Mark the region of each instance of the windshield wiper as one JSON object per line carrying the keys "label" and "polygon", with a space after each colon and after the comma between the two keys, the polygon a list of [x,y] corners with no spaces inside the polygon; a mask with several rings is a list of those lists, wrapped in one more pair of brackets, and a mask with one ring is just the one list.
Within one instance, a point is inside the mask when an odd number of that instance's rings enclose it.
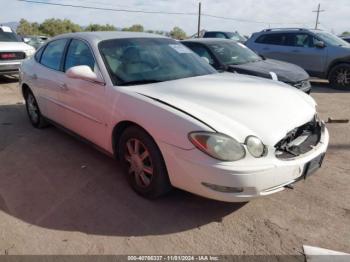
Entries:
{"label": "windshield wiper", "polygon": [[146,84],[157,83],[162,82],[162,80],[150,79],[144,79],[142,80],[138,80],[126,82],[119,84],[120,86],[124,86],[139,85]]}

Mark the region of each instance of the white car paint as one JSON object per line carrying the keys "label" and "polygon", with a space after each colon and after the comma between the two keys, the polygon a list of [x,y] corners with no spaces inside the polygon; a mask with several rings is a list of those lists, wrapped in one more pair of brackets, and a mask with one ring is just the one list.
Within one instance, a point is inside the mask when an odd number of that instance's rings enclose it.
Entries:
{"label": "white car paint", "polygon": [[[300,91],[280,82],[235,74],[215,74],[137,86],[117,86],[113,85],[98,49],[98,43],[105,39],[135,37],[159,37],[147,34],[118,33],[80,33],[64,35],[57,38],[78,38],[90,43],[98,66],[98,72],[104,80],[105,84],[69,78],[65,73],[51,70],[31,59],[22,64],[20,85],[26,84],[33,91],[43,115],[89,140],[113,155],[112,135],[114,127],[122,121],[134,122],[146,130],[153,138],[159,147],[165,161],[171,183],[174,186],[205,197],[225,201],[246,201],[256,197],[263,196],[283,190],[284,186],[297,180],[302,174],[305,164],[326,151],[329,138],[327,129],[323,132],[321,141],[315,148],[306,154],[291,160],[283,161],[276,158],[274,145],[291,130],[310,121],[316,115],[316,104],[312,98]],[[268,149],[268,155],[256,159],[248,153],[245,158],[234,162],[225,162],[214,159],[197,149],[188,139],[188,134],[194,131],[207,131],[224,133],[243,143],[247,136],[254,135],[260,138]],[[212,190],[202,185],[203,182],[230,187],[244,187],[243,193],[224,193]]]}
{"label": "white car paint", "polygon": [[[28,58],[34,54],[35,50],[33,47],[23,42],[4,42],[0,41],[0,53],[5,52],[24,52],[26,57],[27,58]],[[10,73],[8,74],[18,73],[18,70],[22,61],[24,61],[22,59],[10,60],[4,60],[0,59],[0,74],[5,74]],[[0,26],[0,29],[5,32],[12,32],[11,28],[3,26]]]}
{"label": "white car paint", "polygon": [[33,51],[34,54],[35,50],[32,46],[31,46],[23,42],[1,42],[0,40],[0,50],[1,52],[6,51],[14,51],[12,52],[19,51],[24,51],[22,52],[29,51]]}

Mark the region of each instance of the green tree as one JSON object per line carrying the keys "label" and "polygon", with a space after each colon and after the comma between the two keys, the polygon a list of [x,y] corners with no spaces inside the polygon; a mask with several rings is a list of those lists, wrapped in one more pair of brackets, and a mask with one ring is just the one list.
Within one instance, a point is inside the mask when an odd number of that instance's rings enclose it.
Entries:
{"label": "green tree", "polygon": [[41,24],[40,24],[39,28],[42,33],[49,36],[53,36],[65,33],[78,32],[82,31],[82,29],[79,25],[74,23],[67,19],[62,20],[60,19],[47,19]]}
{"label": "green tree", "polygon": [[123,28],[122,31],[138,32],[144,32],[144,28],[143,26],[139,24],[135,24],[128,28]]}
{"label": "green tree", "polygon": [[341,36],[349,36],[350,34],[350,32],[348,31],[346,31],[342,33]]}
{"label": "green tree", "polygon": [[18,27],[17,28],[17,33],[20,35],[36,35],[40,34],[39,25],[38,23],[31,23],[24,19],[21,19]]}
{"label": "green tree", "polygon": [[100,31],[116,31],[116,27],[112,25],[108,24],[104,25],[95,24],[91,24],[85,28],[85,31],[91,31],[89,32]]}
{"label": "green tree", "polygon": [[170,35],[172,38],[181,40],[186,38],[187,36],[185,32],[180,28],[178,27],[174,27],[172,31],[171,30]]}

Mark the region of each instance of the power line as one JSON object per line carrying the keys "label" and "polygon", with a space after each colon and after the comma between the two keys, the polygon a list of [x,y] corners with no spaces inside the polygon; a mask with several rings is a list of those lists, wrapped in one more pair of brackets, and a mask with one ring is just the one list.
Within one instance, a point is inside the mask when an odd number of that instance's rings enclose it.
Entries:
{"label": "power line", "polygon": [[296,22],[271,22],[261,21],[257,21],[242,19],[235,18],[225,17],[214,15],[204,13],[204,14],[201,15],[203,16],[220,19],[226,20],[230,20],[240,22],[250,23],[265,24],[290,24],[292,25],[299,24],[301,25],[306,23]]}
{"label": "power line", "polygon": [[[58,6],[78,8],[95,10],[106,11],[122,12],[133,13],[156,14],[177,15],[198,16],[198,13],[190,12],[173,12],[159,11],[149,10],[151,11],[144,10],[122,9],[102,7],[94,7],[90,6],[78,5],[58,3],[48,2],[44,2],[33,0],[19,0],[17,1],[24,2],[38,4]],[[250,20],[235,18],[219,16],[210,14],[202,13],[201,16],[218,19],[235,21],[238,22],[252,23],[261,24],[291,24],[298,25],[296,24],[302,25],[306,23],[295,22],[297,23],[291,22],[286,23],[282,22],[274,22],[258,21]]]}

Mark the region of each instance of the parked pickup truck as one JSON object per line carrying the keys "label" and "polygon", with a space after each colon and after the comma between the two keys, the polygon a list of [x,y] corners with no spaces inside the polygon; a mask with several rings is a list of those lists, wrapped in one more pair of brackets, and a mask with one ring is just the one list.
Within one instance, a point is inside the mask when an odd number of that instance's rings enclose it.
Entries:
{"label": "parked pickup truck", "polygon": [[35,53],[35,49],[29,45],[23,43],[14,31],[10,27],[4,26],[0,26],[0,75],[7,75],[18,74],[19,68],[22,61],[30,57]]}

